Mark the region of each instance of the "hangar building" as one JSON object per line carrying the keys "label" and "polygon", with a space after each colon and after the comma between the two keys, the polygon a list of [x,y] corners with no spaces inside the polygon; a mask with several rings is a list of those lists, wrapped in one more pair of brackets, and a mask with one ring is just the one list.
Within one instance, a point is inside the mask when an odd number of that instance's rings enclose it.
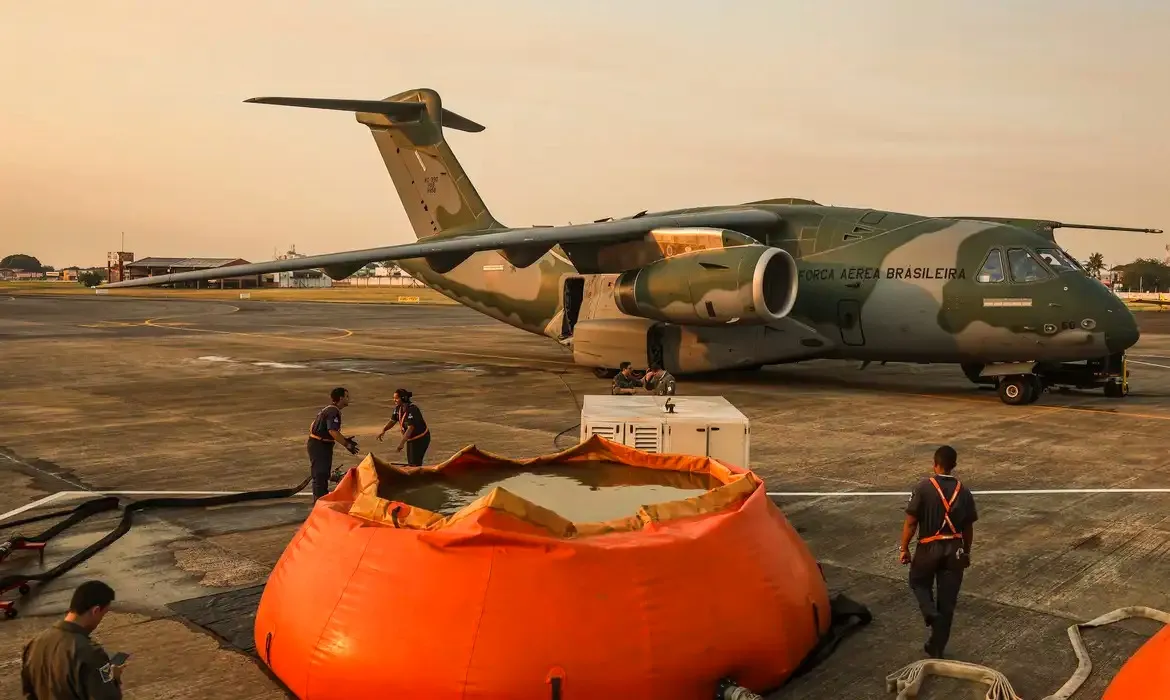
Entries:
{"label": "hangar building", "polygon": [[[130,280],[160,275],[211,269],[236,265],[249,264],[247,260],[239,259],[211,258],[171,258],[148,257],[132,262],[124,263],[125,279]],[[228,277],[217,280],[176,283],[168,286],[179,288],[255,288],[261,286],[261,275],[249,275],[241,277]]]}

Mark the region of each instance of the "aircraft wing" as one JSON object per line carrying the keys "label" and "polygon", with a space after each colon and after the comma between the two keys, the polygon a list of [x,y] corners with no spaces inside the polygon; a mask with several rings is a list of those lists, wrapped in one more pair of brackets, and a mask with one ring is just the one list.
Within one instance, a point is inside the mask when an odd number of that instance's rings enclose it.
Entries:
{"label": "aircraft wing", "polygon": [[654,229],[693,227],[737,228],[773,225],[781,222],[778,214],[761,209],[737,208],[655,216],[643,216],[586,224],[479,231],[431,237],[412,243],[290,259],[237,265],[187,272],[161,275],[100,285],[102,289],[162,285],[180,282],[214,280],[279,272],[321,269],[335,279],[345,278],[368,263],[418,258],[425,258],[436,271],[445,272],[451,270],[475,252],[497,250],[518,267],[527,267],[557,245],[604,245],[639,239]]}

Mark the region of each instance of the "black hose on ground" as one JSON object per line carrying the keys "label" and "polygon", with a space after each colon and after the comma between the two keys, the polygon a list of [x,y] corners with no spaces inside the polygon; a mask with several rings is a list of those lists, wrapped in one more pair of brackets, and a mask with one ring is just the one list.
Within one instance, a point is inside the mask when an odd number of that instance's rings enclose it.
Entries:
{"label": "black hose on ground", "polygon": [[797,678],[809,672],[832,655],[841,642],[872,621],[872,614],[866,606],[839,593],[830,600],[830,613],[831,621],[829,631],[821,637],[816,645],[792,674],[791,678]]}
{"label": "black hose on ground", "polygon": [[6,529],[66,515],[66,519],[55,524],[39,534],[29,537],[16,536],[6,541],[15,549],[26,543],[46,543],[57,535],[84,520],[99,513],[117,509],[119,505],[119,498],[112,496],[108,496],[85,502],[72,509],[56,511],[27,518],[13,522],[0,524],[0,529]]}
{"label": "black hose on ground", "polygon": [[[557,372],[555,373],[567,390],[572,398],[579,412],[582,408],[581,403],[574,391],[564,378],[564,372]],[[559,443],[561,438],[581,426],[579,422],[563,430],[556,435],[553,440],[554,449],[559,451],[567,448],[561,447]]]}
{"label": "black hose on ground", "polygon": [[[252,501],[290,498],[303,490],[312,479],[308,476],[303,482],[291,488],[243,492],[205,497],[162,497],[145,499],[128,503],[122,509],[122,517],[115,528],[99,540],[91,544],[51,569],[40,573],[12,574],[0,577],[0,592],[6,592],[33,582],[44,584],[61,576],[101,551],[120,538],[132,528],[133,513],[160,508],[212,507]],[[5,528],[37,521],[66,513],[70,516],[39,534],[28,538],[16,537],[11,542],[45,543],[76,524],[98,513],[116,509],[120,500],[111,495],[82,503],[70,511],[59,511],[1,525]]]}

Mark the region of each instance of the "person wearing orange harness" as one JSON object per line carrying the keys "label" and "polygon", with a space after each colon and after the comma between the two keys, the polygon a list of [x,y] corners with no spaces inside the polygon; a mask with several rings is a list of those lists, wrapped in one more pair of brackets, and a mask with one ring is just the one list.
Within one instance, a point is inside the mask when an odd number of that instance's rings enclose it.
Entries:
{"label": "person wearing orange harness", "polygon": [[[951,446],[942,446],[935,451],[932,476],[922,479],[915,487],[905,508],[906,516],[900,543],[900,560],[902,564],[910,564],[909,585],[917,600],[926,625],[931,628],[931,635],[923,647],[929,657],[941,658],[949,638],[964,571],[970,564],[970,554],[973,541],[973,526],[978,517],[975,501],[971,493],[951,474],[957,463],[957,453]],[[909,542],[916,528],[918,532],[918,541],[913,557],[909,554]]]}
{"label": "person wearing orange harness", "polygon": [[356,454],[357,446],[353,439],[341,435],[341,410],[350,404],[350,395],[345,388],[339,387],[332,390],[330,404],[319,411],[311,424],[307,444],[312,480],[313,502],[328,493],[330,476],[332,471],[333,449],[335,444],[340,443],[352,454]]}
{"label": "person wearing orange harness", "polygon": [[412,392],[399,388],[394,393],[395,412],[378,437],[381,442],[385,434],[396,424],[401,426],[402,438],[396,450],[401,452],[405,445],[407,454],[407,462],[409,466],[421,466],[430,442],[429,430],[421,411],[412,401]]}

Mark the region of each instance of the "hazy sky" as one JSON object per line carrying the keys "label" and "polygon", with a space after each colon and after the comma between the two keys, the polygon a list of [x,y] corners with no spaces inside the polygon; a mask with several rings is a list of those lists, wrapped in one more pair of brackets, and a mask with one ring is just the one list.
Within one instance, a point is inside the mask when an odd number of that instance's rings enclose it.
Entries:
{"label": "hazy sky", "polygon": [[[378,99],[415,86],[437,89],[447,107],[488,126],[482,134],[448,133],[452,146],[496,217],[511,226],[578,222],[650,210],[786,196],[928,214],[1021,216],[1170,229],[1170,3],[1160,0],[1023,0],[930,2],[746,0],[439,1],[347,0],[132,1],[0,0],[0,253],[32,253],[53,266],[103,264],[124,230],[127,250],[144,255],[266,258],[291,243],[306,254],[413,241],[409,224],[367,129],[346,114],[241,103],[254,95],[291,95]],[[1110,263],[1166,254],[1170,235],[1064,232],[1058,239],[1079,258],[1100,249]]]}

